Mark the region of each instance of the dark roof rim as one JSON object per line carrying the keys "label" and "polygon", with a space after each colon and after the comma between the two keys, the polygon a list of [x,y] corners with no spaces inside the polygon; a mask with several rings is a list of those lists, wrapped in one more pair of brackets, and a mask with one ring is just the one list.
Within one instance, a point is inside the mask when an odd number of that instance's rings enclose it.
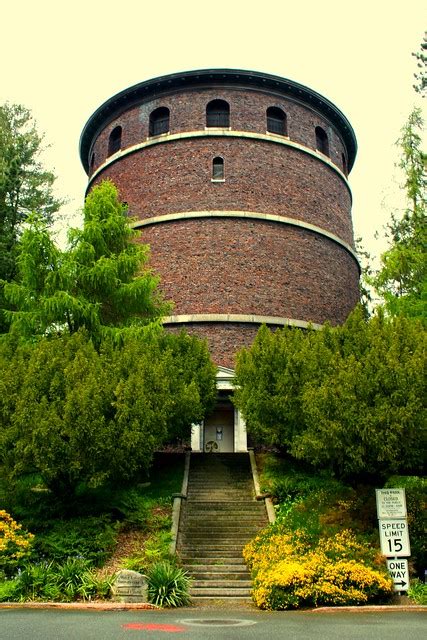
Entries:
{"label": "dark roof rim", "polygon": [[114,95],[103,103],[90,117],[83,128],[80,138],[80,155],[81,161],[87,173],[89,169],[89,160],[88,156],[92,140],[106,119],[110,119],[113,114],[121,111],[142,97],[146,98],[151,93],[159,93],[181,87],[203,85],[206,81],[221,82],[228,84],[244,84],[266,89],[272,88],[285,94],[293,96],[314,107],[318,110],[336,125],[346,144],[349,157],[349,171],[353,166],[357,151],[357,141],[351,124],[339,108],[329,100],[320,94],[306,86],[286,78],[261,72],[237,69],[221,69],[214,68],[187,71],[156,77],[131,86]]}

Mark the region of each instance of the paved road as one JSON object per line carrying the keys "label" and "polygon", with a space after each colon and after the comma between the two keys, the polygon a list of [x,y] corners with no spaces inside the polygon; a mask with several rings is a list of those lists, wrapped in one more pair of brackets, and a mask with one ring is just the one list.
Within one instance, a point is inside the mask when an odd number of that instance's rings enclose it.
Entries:
{"label": "paved road", "polygon": [[238,610],[232,611],[183,609],[171,611],[66,611],[11,609],[0,610],[0,640],[135,640],[173,637],[194,640],[347,640],[424,640],[427,636],[427,619],[424,612],[404,612],[400,611],[380,612],[267,612]]}

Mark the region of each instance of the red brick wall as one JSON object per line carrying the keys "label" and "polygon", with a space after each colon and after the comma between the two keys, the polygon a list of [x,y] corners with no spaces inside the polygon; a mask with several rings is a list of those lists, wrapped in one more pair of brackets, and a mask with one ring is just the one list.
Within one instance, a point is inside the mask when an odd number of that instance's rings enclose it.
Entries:
{"label": "red brick wall", "polygon": [[[185,325],[187,332],[202,339],[206,339],[211,353],[216,364],[233,369],[235,368],[235,355],[242,347],[249,347],[252,343],[255,337],[259,327],[254,325],[243,323],[221,323],[223,324],[205,322],[201,324],[189,324]],[[168,330],[177,333],[184,327],[181,325],[168,325]]]}
{"label": "red brick wall", "polygon": [[344,249],[332,241],[313,233],[287,225],[241,219],[196,219],[145,227],[141,240],[151,245],[151,264],[162,276],[162,288],[167,298],[175,301],[174,314],[228,313],[233,314],[253,314],[286,317],[319,323],[329,320],[343,322],[357,301],[358,270],[354,258]]}
{"label": "red brick wall", "polygon": [[[304,229],[276,223],[238,218],[200,218],[144,226],[141,240],[151,245],[151,266],[160,273],[165,297],[175,302],[174,314],[251,314],[283,317],[317,323],[343,322],[358,300],[358,268],[354,257],[336,242]],[[130,214],[140,219],[184,211],[236,210],[275,214],[292,218],[321,227],[353,246],[351,199],[347,185],[338,173],[319,159],[292,147],[259,140],[223,136],[182,139],[153,145],[123,157],[105,168],[95,179],[94,184],[108,177],[118,186],[122,199],[128,203]],[[287,98],[254,90],[210,88],[178,92],[133,107],[106,125],[95,141],[96,166],[106,160],[109,134],[119,123],[123,128],[122,149],[142,142],[147,138],[149,114],[160,105],[170,108],[170,133],[205,130],[205,106],[211,99],[220,98],[229,101],[231,130],[266,133],[266,109],[270,106],[282,107],[287,114],[289,139],[315,150],[315,126],[322,126],[328,134],[332,160],[342,170],[342,154],[346,152],[341,138],[333,126],[314,110]],[[242,323],[208,323],[187,325],[190,331],[207,338],[216,364],[233,367],[235,351],[253,340],[258,327]],[[225,183],[211,183],[212,160],[216,156],[224,157]]]}
{"label": "red brick wall", "polygon": [[[185,211],[230,210],[254,211],[286,216],[316,225],[337,235],[349,244],[353,244],[353,233],[350,214],[351,201],[349,192],[341,177],[332,169],[320,161],[295,149],[262,141],[234,138],[201,138],[181,140],[153,146],[125,157],[109,166],[96,178],[95,183],[109,177],[118,187],[124,200],[128,203],[130,214],[142,220],[156,215]],[[224,157],[225,183],[211,182],[212,160],[216,156]]]}
{"label": "red brick wall", "polygon": [[204,130],[206,123],[206,104],[212,100],[219,98],[227,101],[230,106],[230,126],[232,130],[266,133],[266,111],[268,107],[275,106],[284,110],[287,115],[288,133],[290,140],[316,150],[315,127],[320,125],[328,134],[331,160],[342,170],[342,153],[346,154],[346,149],[338,132],[322,115],[313,109],[279,95],[272,95],[261,91],[249,90],[209,88],[189,91],[184,91],[149,100],[124,112],[109,123],[96,139],[92,148],[96,155],[95,169],[106,160],[108,153],[108,140],[111,132],[118,124],[123,128],[122,143],[123,149],[145,141],[148,136],[149,114],[160,106],[170,108],[170,134],[187,131]]}

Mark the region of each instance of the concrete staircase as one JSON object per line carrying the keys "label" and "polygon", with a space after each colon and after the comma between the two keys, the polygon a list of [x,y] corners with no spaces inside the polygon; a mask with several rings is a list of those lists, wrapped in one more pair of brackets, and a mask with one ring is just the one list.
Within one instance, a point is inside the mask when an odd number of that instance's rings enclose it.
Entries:
{"label": "concrete staircase", "polygon": [[191,596],[193,601],[212,599],[250,599],[251,580],[242,556],[243,547],[268,521],[264,502],[257,502],[254,498],[254,487],[248,453],[210,454],[194,453],[191,456],[187,500],[183,503],[178,538],[178,550],[184,567],[193,578]]}

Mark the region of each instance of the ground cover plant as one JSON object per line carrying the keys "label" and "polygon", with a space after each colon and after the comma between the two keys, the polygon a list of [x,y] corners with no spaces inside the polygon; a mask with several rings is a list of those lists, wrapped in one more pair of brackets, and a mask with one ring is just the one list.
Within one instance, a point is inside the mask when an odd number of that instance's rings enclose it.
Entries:
{"label": "ground cover plant", "polygon": [[262,609],[284,609],[328,605],[353,605],[388,601],[393,594],[393,584],[387,573],[385,561],[380,551],[375,510],[375,494],[372,487],[360,486],[356,489],[339,481],[328,472],[319,473],[297,462],[269,453],[258,457],[261,468],[262,490],[272,494],[276,504],[277,521],[260,532],[244,549],[244,556],[253,577],[253,600]]}
{"label": "ground cover plant", "polygon": [[[171,496],[181,489],[184,459],[183,454],[157,454],[150,472],[139,477],[137,482],[122,486],[105,486],[95,489],[82,484],[69,504],[62,504],[55,495],[44,487],[37,476],[28,477],[10,491],[4,480],[0,484],[0,501],[8,506],[10,512],[0,512],[0,601],[44,600],[65,601],[108,597],[115,572],[121,568],[129,568],[133,560],[135,569],[147,572],[158,562],[169,560],[169,550],[171,519]],[[138,567],[135,558],[139,559]]]}

